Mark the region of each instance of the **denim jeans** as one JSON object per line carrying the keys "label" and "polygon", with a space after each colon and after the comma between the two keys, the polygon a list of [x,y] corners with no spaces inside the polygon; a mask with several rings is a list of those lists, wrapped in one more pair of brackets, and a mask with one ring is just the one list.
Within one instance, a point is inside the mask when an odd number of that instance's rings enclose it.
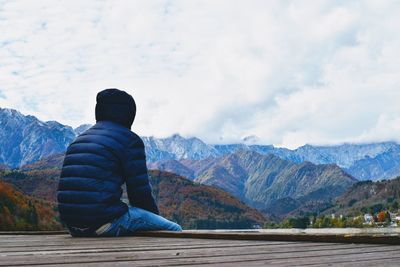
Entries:
{"label": "denim jeans", "polygon": [[[110,236],[114,237],[121,236],[128,236],[137,231],[167,230],[170,231],[182,231],[181,226],[162,217],[146,210],[140,208],[129,206],[129,209],[127,213],[98,229],[94,235],[95,236]],[[72,236],[80,236],[80,234],[75,227],[69,227],[70,232]]]}

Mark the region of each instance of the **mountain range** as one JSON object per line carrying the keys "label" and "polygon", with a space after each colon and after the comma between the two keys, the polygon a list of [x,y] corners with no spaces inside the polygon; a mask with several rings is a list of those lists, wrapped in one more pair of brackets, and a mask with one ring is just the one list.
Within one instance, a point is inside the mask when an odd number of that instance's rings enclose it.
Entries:
{"label": "mountain range", "polygon": [[[153,190],[153,194],[157,202],[162,215],[181,224],[185,229],[252,228],[256,225],[261,226],[268,220],[260,212],[248,206],[228,193],[220,189],[205,185],[200,185],[176,174],[153,170],[148,173]],[[0,171],[0,203],[9,210],[4,214],[4,209],[0,204],[0,229],[20,229],[18,230],[57,228],[62,226],[57,222],[56,205],[56,191],[64,154],[57,154],[18,169]],[[50,224],[45,224],[43,219],[37,220],[28,219],[37,212],[36,217],[47,218]],[[19,220],[25,223],[15,228],[11,225]],[[128,202],[127,194],[124,187],[122,201]],[[47,211],[44,206],[49,210],[46,214],[38,213],[43,210]],[[17,214],[13,214],[17,209],[22,211]],[[26,202],[32,203],[27,206]]]}
{"label": "mountain range", "polygon": [[[172,168],[181,177],[185,176],[196,184],[213,186],[229,193],[249,206],[258,209],[270,218],[278,220],[295,211],[302,212],[328,207],[334,198],[341,195],[344,191],[357,181],[334,164],[316,165],[309,162],[304,162],[299,164],[284,160],[272,154],[263,155],[252,151],[241,150],[234,153],[223,156],[216,159],[212,158],[201,160],[170,160],[162,162],[148,163],[148,167],[157,171],[161,170],[165,173],[170,173],[166,166]],[[18,169],[6,171],[1,179],[16,186],[25,193],[46,200],[55,201],[55,194],[60,170],[63,160],[63,154],[56,154],[43,159],[32,164],[25,165]]]}
{"label": "mountain range", "polygon": [[[210,199],[214,199],[214,203],[227,200],[230,195],[236,200],[235,209],[226,209],[240,211],[237,215],[229,215],[221,211],[226,218],[233,216],[243,225],[260,223],[260,214],[253,213],[250,217],[239,220],[238,214],[256,208],[271,219],[279,220],[288,216],[330,208],[337,197],[341,197],[359,180],[392,178],[400,175],[400,146],[394,142],[386,142],[366,144],[345,144],[334,146],[318,146],[306,145],[293,150],[266,145],[256,145],[257,137],[249,137],[239,144],[207,144],[197,137],[185,138],[176,134],[167,138],[142,137],[145,144],[148,168],[155,170],[149,172],[155,191],[156,196],[177,208],[168,210],[169,204],[164,207],[164,212],[184,224],[193,227],[211,227],[206,222],[211,222],[205,205],[195,212],[200,213],[189,220],[185,207],[199,206],[202,201],[206,203]],[[92,126],[85,124],[75,128],[52,121],[43,122],[33,116],[26,116],[13,109],[0,109],[0,163],[1,179],[12,184],[24,193],[47,201],[54,202],[59,173],[66,147],[76,137]],[[173,190],[184,204],[174,200],[175,196],[170,195],[164,196],[156,193]],[[233,224],[233,220],[220,220],[213,222],[215,227],[222,226],[226,223]],[[190,197],[191,194],[197,195],[200,188],[208,196],[203,199]],[[214,187],[220,191],[212,193]],[[173,183],[181,185],[178,189]],[[212,217],[219,217],[216,212]],[[165,186],[160,192],[160,186]],[[217,210],[217,205],[212,207]],[[194,220],[199,216],[199,221]],[[162,181],[158,177],[164,177]]]}
{"label": "mountain range", "polygon": [[295,163],[281,158],[273,154],[264,155],[253,151],[245,150],[240,150],[233,153],[222,156],[215,159],[208,158],[200,161],[192,160],[171,160],[149,163],[149,168],[175,172],[188,177],[199,183],[210,185],[223,189],[249,205],[274,216],[283,216],[302,206],[306,206],[318,202],[319,206],[330,203],[334,198],[341,195],[353,184],[358,181],[334,164],[321,164],[317,165],[310,162]]}
{"label": "mountain range", "polygon": [[72,127],[63,125],[55,121],[42,122],[35,117],[30,115],[26,116],[15,110],[11,109],[0,109],[0,163],[7,165],[11,167],[15,167],[35,161],[52,154],[63,152],[69,144],[76,136]]}
{"label": "mountain range", "polygon": [[229,228],[240,229],[248,229],[252,228],[256,225],[261,226],[266,222],[265,216],[255,209],[251,208],[230,194],[217,188],[210,186],[197,184],[185,178],[172,173],[162,172],[155,170],[149,172],[149,177],[153,188],[153,192],[162,214],[166,217],[175,221],[187,229],[225,229]]}
{"label": "mountain range", "polygon": [[[252,151],[265,155],[272,154],[294,163],[301,163],[307,161],[317,164],[336,164],[352,176],[360,180],[369,180],[390,179],[400,175],[400,145],[395,142],[384,142],[365,144],[345,144],[329,146],[321,146],[305,145],[293,150],[275,147],[271,145],[255,145],[256,137],[246,138],[241,144],[207,144],[197,137],[185,138],[177,134],[167,138],[143,137],[146,149],[147,159],[149,163],[161,162],[171,160],[204,160],[210,158],[215,159],[241,150]],[[88,129],[91,125],[85,124],[75,128],[52,121],[43,122],[33,116],[26,116],[15,110],[0,108],[0,168],[16,168],[36,161],[53,154],[63,153],[70,142],[78,135]],[[181,169],[175,172],[190,176],[190,169],[185,172]]]}
{"label": "mountain range", "polygon": [[[194,137],[186,139],[176,134],[167,138],[143,137],[147,154],[147,160],[152,163],[170,164],[169,160],[201,160],[209,158],[216,158],[243,150],[256,152],[264,155],[273,154],[283,159],[296,163],[301,163],[307,161],[316,164],[335,164],[351,175],[360,180],[369,180],[390,179],[400,175],[400,145],[395,142],[384,142],[365,144],[346,144],[327,146],[321,146],[305,145],[293,150],[285,148],[279,148],[272,145],[249,145],[244,143],[238,144],[223,144],[213,145],[207,144],[198,138]],[[178,173],[184,174],[182,169]],[[170,168],[169,171],[175,171]]]}

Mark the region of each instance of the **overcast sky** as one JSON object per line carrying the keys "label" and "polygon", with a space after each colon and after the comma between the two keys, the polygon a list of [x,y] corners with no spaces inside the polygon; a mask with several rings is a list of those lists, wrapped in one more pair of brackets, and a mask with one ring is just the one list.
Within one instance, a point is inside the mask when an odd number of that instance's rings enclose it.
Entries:
{"label": "overcast sky", "polygon": [[400,1],[230,1],[192,1],[188,0],[176,1],[56,1],[52,0],[30,1],[0,1],[0,107],[14,108],[25,114],[33,114],[43,121],[55,120],[75,127],[83,123],[94,123],[95,98],[98,91],[112,87],[123,89],[133,95],[139,108],[132,130],[141,135],[164,137],[176,133],[187,137],[196,136],[210,143],[236,142],[247,136],[256,135],[261,143],[293,148],[305,144],[333,144],[345,142],[364,142],[400,139]]}

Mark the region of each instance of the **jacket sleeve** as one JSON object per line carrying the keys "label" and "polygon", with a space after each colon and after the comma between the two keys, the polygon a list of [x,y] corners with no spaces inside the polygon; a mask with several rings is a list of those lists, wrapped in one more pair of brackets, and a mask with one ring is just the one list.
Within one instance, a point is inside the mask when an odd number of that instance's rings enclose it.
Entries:
{"label": "jacket sleeve", "polygon": [[154,198],[152,194],[152,189],[149,181],[146,163],[146,159],[143,141],[138,136],[127,148],[127,153],[124,162],[124,168],[123,168],[129,202],[131,206],[138,207],[147,210],[156,214],[160,214],[158,208]]}

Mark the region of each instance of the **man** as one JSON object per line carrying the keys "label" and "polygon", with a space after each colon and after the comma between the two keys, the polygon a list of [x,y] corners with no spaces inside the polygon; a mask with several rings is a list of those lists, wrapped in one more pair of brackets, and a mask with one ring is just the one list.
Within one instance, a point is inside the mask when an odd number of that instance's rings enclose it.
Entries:
{"label": "man", "polygon": [[[66,224],[72,236],[123,236],[132,234],[134,231],[161,230],[182,231],[180,226],[158,215],[159,211],[152,195],[147,171],[144,144],[140,137],[130,130],[136,114],[136,105],[132,96],[125,92],[117,89],[107,89],[98,93],[95,111],[96,119],[96,124],[76,138],[67,148],[59,181],[57,198],[59,211],[61,220]],[[120,200],[122,193],[121,186],[126,183],[129,202],[129,206]]]}

